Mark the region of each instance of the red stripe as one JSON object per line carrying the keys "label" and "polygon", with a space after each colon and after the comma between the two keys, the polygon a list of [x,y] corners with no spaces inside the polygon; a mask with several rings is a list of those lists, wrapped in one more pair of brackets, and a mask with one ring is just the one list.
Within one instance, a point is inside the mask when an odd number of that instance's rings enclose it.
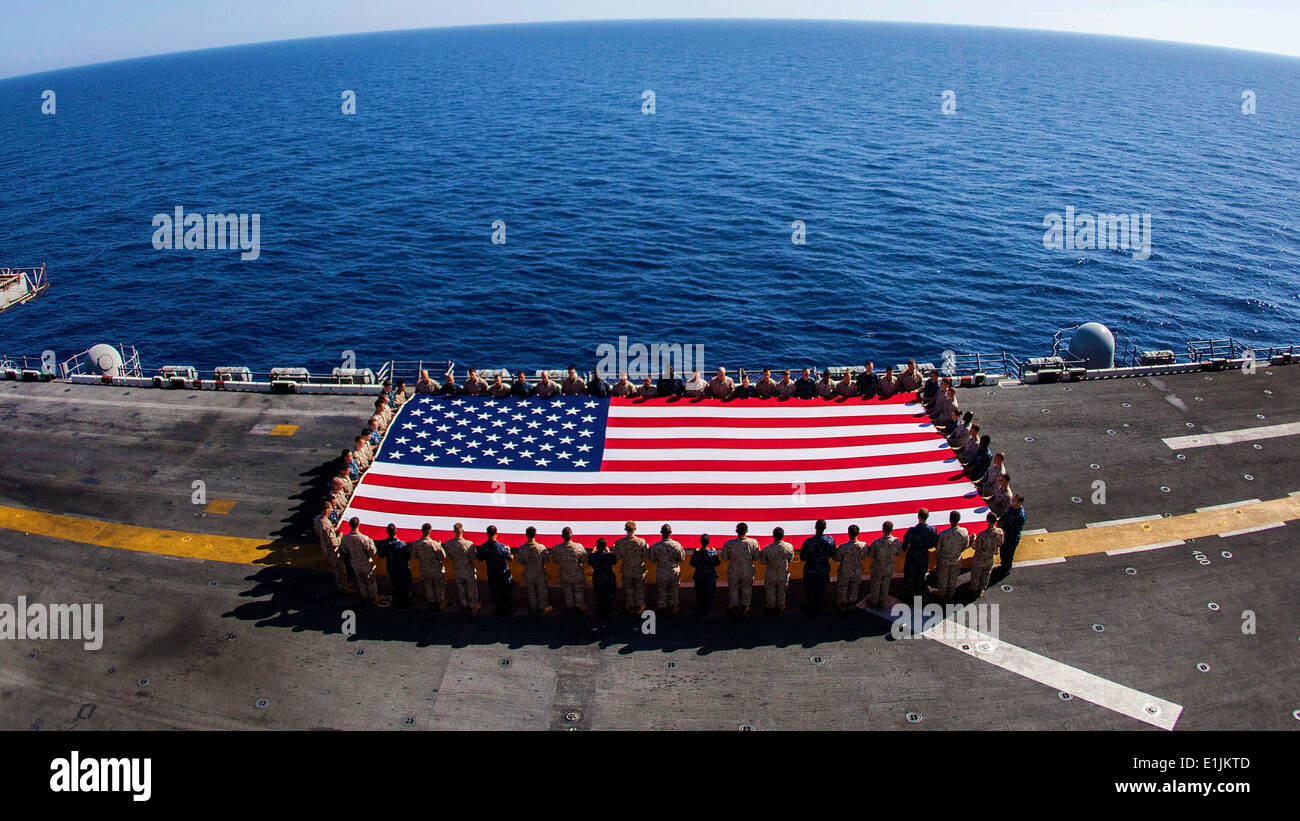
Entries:
{"label": "red stripe", "polygon": [[928,441],[935,440],[935,432],[919,430],[915,432],[806,439],[783,439],[776,437],[744,439],[734,438],[683,438],[663,439],[645,438],[623,439],[609,438],[605,445],[606,449],[660,449],[669,450],[693,448],[766,449],[784,448],[796,452],[807,448],[856,447]]}
{"label": "red stripe", "polygon": [[516,520],[610,521],[627,519],[640,520],[686,521],[697,520],[781,522],[815,513],[817,517],[831,519],[912,514],[920,508],[976,509],[986,504],[972,489],[967,496],[849,505],[805,507],[792,504],[788,507],[757,510],[748,507],[726,508],[619,507],[614,509],[535,507],[521,507],[491,504],[456,504],[408,502],[357,496],[352,499],[350,508],[384,514],[435,517]]}
{"label": "red stripe", "polygon": [[[805,493],[812,494],[898,489],[965,481],[963,474],[954,468],[954,472],[876,478],[804,483]],[[666,486],[641,483],[567,484],[559,478],[554,482],[525,482],[505,480],[510,494],[563,494],[571,496],[594,496],[650,494],[663,491]],[[365,475],[364,485],[403,488],[415,491],[448,492],[476,492],[489,495],[498,490],[502,480],[481,480],[403,477],[372,472]],[[669,486],[672,492],[683,496],[710,493],[725,493],[729,495],[777,495],[791,492],[794,482],[774,483],[675,483]]]}

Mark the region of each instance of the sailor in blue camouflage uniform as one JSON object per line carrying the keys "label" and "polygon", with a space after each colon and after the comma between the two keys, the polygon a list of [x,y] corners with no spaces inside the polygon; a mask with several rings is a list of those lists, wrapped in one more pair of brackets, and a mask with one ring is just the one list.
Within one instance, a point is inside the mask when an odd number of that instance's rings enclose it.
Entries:
{"label": "sailor in blue camouflage uniform", "polygon": [[811,614],[820,613],[824,602],[825,592],[830,582],[830,560],[834,557],[836,550],[834,539],[825,533],[827,522],[823,519],[818,519],[815,525],[816,535],[808,538],[802,544],[799,557],[803,563],[803,579],[805,594],[804,611]]}
{"label": "sailor in blue camouflage uniform", "polygon": [[1003,578],[1010,573],[1013,565],[1014,555],[1027,519],[1027,512],[1024,506],[1024,497],[1020,494],[1013,494],[1011,503],[1011,507],[998,518],[998,525],[1004,532],[1004,540],[1000,550],[1000,578]]}
{"label": "sailor in blue camouflage uniform", "polygon": [[509,565],[512,558],[511,550],[496,539],[497,529],[495,525],[489,525],[486,531],[487,540],[481,545],[476,546],[475,553],[477,558],[484,561],[487,572],[489,588],[493,596],[496,614],[500,616],[507,616],[513,613],[515,609],[513,598],[513,578]]}
{"label": "sailor in blue camouflage uniform", "polygon": [[410,565],[411,552],[407,544],[396,536],[396,526],[390,522],[386,529],[388,537],[376,544],[377,555],[385,559],[387,564],[387,572],[393,588],[393,602],[396,607],[401,608],[409,607],[412,602],[411,592],[412,580]]}
{"label": "sailor in blue camouflage uniform", "polygon": [[717,551],[709,547],[710,539],[709,534],[701,534],[700,539],[700,547],[692,552],[690,563],[693,569],[693,581],[697,616],[707,616],[712,612],[718,576],[717,568],[722,563]]}
{"label": "sailor in blue camouflage uniform", "polygon": [[929,568],[930,558],[930,550],[937,546],[938,538],[938,531],[927,523],[929,513],[926,508],[921,508],[917,513],[918,523],[907,531],[904,537],[902,547],[905,552],[904,575],[906,596],[923,595],[927,590],[925,579]]}
{"label": "sailor in blue camouflage uniform", "polygon": [[592,582],[599,615],[608,616],[613,611],[617,585],[617,578],[613,569],[619,557],[608,550],[606,538],[596,539],[595,550],[588,556],[588,564],[593,568]]}

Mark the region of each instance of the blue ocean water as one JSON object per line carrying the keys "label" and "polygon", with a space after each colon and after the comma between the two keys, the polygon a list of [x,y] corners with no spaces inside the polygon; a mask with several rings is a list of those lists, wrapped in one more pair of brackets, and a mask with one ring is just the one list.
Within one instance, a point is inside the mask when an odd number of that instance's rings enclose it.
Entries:
{"label": "blue ocean water", "polygon": [[[1300,343],[1300,59],[1136,40],[974,28],[823,22],[634,22],[443,29],[296,41],[168,55],[0,81],[0,265],[48,264],[53,288],[41,299],[0,316],[0,352],[72,354],[100,341],[134,343],[147,363],[333,366],[350,349],[364,367],[389,359],[445,359],[487,367],[595,365],[597,345],[618,341],[703,344],[708,366],[896,361],[911,356],[938,362],[941,350],[1044,353],[1056,328],[1096,319],[1146,347],[1181,347],[1187,339],[1229,335],[1254,343]],[[178,206],[197,213],[260,213],[261,259],[241,262],[237,251],[155,250],[151,219]],[[1045,250],[1043,218],[1071,206],[1081,212],[1150,213],[1153,253]],[[340,113],[344,89],[356,91],[356,116]],[[941,115],[942,91],[956,92],[957,114]],[[55,116],[39,110],[45,88],[57,92]],[[806,245],[791,243],[792,221],[806,221]],[[1243,115],[1241,94],[1256,93],[1257,114]],[[506,222],[506,244],[490,242],[496,219]],[[655,114],[642,114],[642,91],[655,92]]]}

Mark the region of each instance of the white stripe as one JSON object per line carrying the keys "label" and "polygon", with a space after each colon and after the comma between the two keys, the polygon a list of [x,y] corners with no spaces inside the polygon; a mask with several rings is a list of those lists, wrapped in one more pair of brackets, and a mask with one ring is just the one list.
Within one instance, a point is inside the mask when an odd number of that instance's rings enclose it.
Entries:
{"label": "white stripe", "polygon": [[[454,521],[462,522],[469,533],[483,533],[489,525],[496,525],[501,533],[512,536],[523,533],[530,524],[547,537],[556,535],[566,526],[572,527],[576,536],[606,536],[623,533],[625,517],[606,521],[569,521],[561,519],[514,520],[462,517],[442,519],[425,515],[387,514],[355,509],[349,506],[343,516],[343,521],[358,516],[362,524],[382,528],[391,522],[400,529],[418,531],[423,523],[429,522],[437,532],[449,532]],[[810,510],[806,519],[792,520],[787,517],[764,518],[764,513],[758,511],[747,519],[752,534],[759,539],[768,534],[760,529],[779,525],[785,528],[787,538],[812,536],[815,532],[816,510]],[[849,525],[856,524],[865,532],[879,532],[885,519],[893,521],[897,532],[916,524],[916,513],[907,514],[828,520],[827,532],[837,536],[846,532]],[[676,532],[684,534],[710,533],[717,539],[725,540],[733,535],[736,521],[696,520],[673,518],[669,520]],[[963,524],[984,522],[984,516],[969,510],[961,510]],[[946,523],[949,510],[937,509],[931,511],[930,520],[939,518]]]}
{"label": "white stripe", "polygon": [[1271,523],[1235,530],[1223,532],[1218,534],[1222,538],[1253,533],[1285,526],[1286,522],[1281,521]]}
{"label": "white stripe", "polygon": [[862,446],[757,448],[703,448],[686,445],[679,449],[668,446],[658,448],[628,449],[606,447],[604,454],[604,461],[710,461],[715,460],[741,462],[752,461],[766,462],[775,461],[814,461],[843,458],[860,458],[929,452],[937,452],[941,449],[951,455],[951,448],[935,438],[922,441]]}
{"label": "white stripe", "polygon": [[1066,561],[1066,557],[1054,557],[1047,558],[1014,562],[1014,567],[1017,568],[1062,563]]}
{"label": "white stripe", "polygon": [[1239,506],[1243,506],[1260,503],[1261,499],[1250,499],[1237,502],[1232,502],[1218,505],[1196,508],[1197,513],[1211,511],[1234,508]]}
{"label": "white stripe", "polygon": [[955,458],[937,459],[932,461],[862,468],[842,468],[819,470],[814,467],[771,471],[600,471],[529,471],[498,468],[466,468],[428,467],[380,462],[373,464],[368,473],[429,480],[504,481],[536,483],[562,483],[572,485],[643,484],[683,484],[774,483],[791,484],[864,480],[909,476],[951,475],[961,469]]}
{"label": "white stripe", "polygon": [[[974,657],[1052,688],[1069,694],[1110,710],[1167,730],[1172,730],[1181,714],[1182,706],[1100,677],[1077,668],[1001,641],[949,619],[938,623],[921,633],[925,637],[957,649],[965,645],[972,649],[963,651]],[[1155,716],[1147,708],[1157,709]]]}
{"label": "white stripe", "polygon": [[818,418],[852,416],[911,416],[925,412],[919,401],[903,404],[817,403],[809,402],[797,404],[767,404],[759,406],[743,407],[732,404],[679,404],[666,406],[636,405],[610,405],[608,417],[617,419],[666,418],[683,419],[695,416],[716,418],[781,419]]}
{"label": "white stripe", "polygon": [[1022,531],[1022,536],[1026,536],[1039,535],[1045,534],[1049,532],[1047,528],[1037,528],[1039,529],[1027,530]]}
{"label": "white stripe", "polygon": [[1161,439],[1169,448],[1174,450],[1237,443],[1300,434],[1300,421],[1282,424],[1247,428],[1211,433],[1206,433]]}
{"label": "white stripe", "polygon": [[944,484],[842,493],[804,494],[801,502],[795,502],[793,492],[771,495],[682,494],[673,493],[624,495],[611,494],[585,495],[512,492],[508,483],[502,483],[497,492],[453,491],[434,491],[365,484],[356,492],[358,497],[406,502],[469,505],[494,505],[506,507],[534,507],[544,513],[546,509],[616,509],[652,507],[704,509],[715,508],[761,509],[806,506],[815,509],[835,506],[875,504],[946,498],[960,498],[975,494],[969,483],[951,482]]}
{"label": "white stripe", "polygon": [[663,441],[668,447],[673,440],[714,438],[747,440],[766,439],[817,439],[913,433],[924,433],[938,437],[931,423],[909,423],[862,425],[847,425],[835,427],[783,427],[778,420],[770,427],[694,426],[670,427],[610,427],[606,429],[607,440],[637,439]]}
{"label": "white stripe", "polygon": [[1086,528],[1103,527],[1154,520],[1164,518],[1159,514],[1151,514],[1142,516],[1088,523],[1084,524]]}
{"label": "white stripe", "polygon": [[1145,551],[1183,545],[1185,542],[1181,540],[1174,540],[1165,542],[1143,545],[1120,549],[1106,551],[1106,555],[1113,556]]}

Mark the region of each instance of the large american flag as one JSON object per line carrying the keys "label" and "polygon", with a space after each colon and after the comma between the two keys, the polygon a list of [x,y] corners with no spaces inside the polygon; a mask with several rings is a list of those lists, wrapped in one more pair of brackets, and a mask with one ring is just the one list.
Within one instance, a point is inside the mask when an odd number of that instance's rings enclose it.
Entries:
{"label": "large american flag", "polygon": [[488,525],[497,525],[501,540],[512,547],[522,542],[527,526],[537,527],[540,542],[553,545],[566,525],[589,548],[600,535],[614,541],[628,519],[637,521],[640,534],[653,543],[663,522],[673,525],[673,537],[688,548],[697,547],[700,533],[711,533],[714,548],[733,536],[737,522],[748,522],[750,535],[766,544],[773,528],[781,525],[796,549],[819,517],[828,520],[828,531],[841,542],[850,523],[859,525],[864,541],[878,537],[883,520],[893,520],[897,535],[916,522],[917,508],[929,507],[931,523],[943,530],[953,509],[972,532],[982,529],[986,507],[912,393],[885,400],[742,400],[598,399],[582,396],[526,399],[416,395],[399,408],[374,461],[357,488],[344,518],[360,517],[363,532],[378,539],[392,522],[403,540],[417,539],[422,523],[430,522],[435,538],[449,538],[453,521],[463,523],[468,538],[481,543]]}

